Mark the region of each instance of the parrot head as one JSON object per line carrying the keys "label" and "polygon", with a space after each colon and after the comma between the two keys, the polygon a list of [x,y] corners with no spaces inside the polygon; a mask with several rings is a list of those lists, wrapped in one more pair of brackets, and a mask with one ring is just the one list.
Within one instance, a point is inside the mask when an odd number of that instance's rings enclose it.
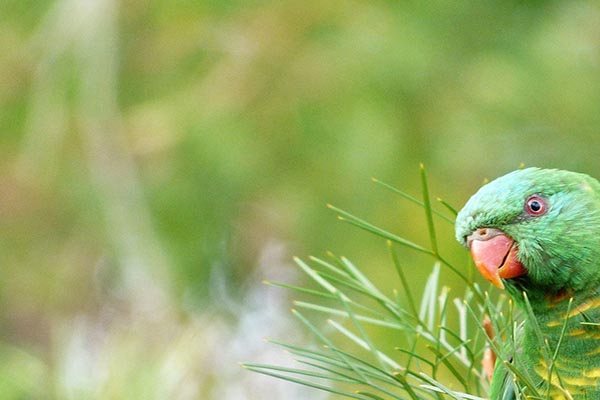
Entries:
{"label": "parrot head", "polygon": [[458,214],[455,227],[457,240],[471,251],[476,266],[484,277],[498,287],[518,292],[524,291],[542,293],[549,295],[575,292],[600,285],[600,184],[594,179],[584,174],[552,169],[527,168],[512,172],[486,184],[473,195]]}

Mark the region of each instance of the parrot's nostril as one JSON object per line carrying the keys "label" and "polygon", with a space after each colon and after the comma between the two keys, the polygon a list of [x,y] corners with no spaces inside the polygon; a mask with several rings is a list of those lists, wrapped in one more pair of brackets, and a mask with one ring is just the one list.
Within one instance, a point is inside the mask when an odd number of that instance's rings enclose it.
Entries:
{"label": "parrot's nostril", "polygon": [[474,230],[473,233],[466,238],[468,247],[470,247],[470,243],[474,240],[485,241],[489,240],[499,235],[503,235],[505,233],[499,229],[486,227],[482,227]]}

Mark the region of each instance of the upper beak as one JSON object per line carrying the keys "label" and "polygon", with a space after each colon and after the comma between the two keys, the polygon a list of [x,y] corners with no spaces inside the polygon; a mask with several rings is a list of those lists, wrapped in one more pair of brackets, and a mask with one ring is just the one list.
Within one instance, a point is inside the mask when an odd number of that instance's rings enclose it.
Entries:
{"label": "upper beak", "polygon": [[467,237],[467,244],[470,249],[472,256],[476,266],[484,278],[485,278],[497,287],[503,289],[504,285],[501,279],[508,279],[524,275],[527,271],[521,262],[517,259],[518,248],[516,242],[502,231],[494,228],[478,228],[472,234]]}

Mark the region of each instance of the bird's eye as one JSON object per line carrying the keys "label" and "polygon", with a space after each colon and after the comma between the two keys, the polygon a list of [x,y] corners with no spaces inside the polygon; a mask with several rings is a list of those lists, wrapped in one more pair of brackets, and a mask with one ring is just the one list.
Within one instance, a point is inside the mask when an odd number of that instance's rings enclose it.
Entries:
{"label": "bird's eye", "polygon": [[525,205],[525,209],[527,213],[533,216],[539,216],[544,214],[547,210],[546,201],[542,198],[538,196],[531,196],[526,200]]}

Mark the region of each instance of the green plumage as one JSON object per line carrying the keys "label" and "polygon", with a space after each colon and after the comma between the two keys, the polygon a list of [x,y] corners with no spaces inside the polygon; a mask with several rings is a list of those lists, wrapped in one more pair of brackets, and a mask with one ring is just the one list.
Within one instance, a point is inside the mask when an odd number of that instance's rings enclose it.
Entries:
{"label": "green plumage", "polygon": [[[524,310],[528,309],[525,294],[530,306],[521,334],[519,354],[513,355],[517,368],[524,373],[540,393],[547,393],[547,398],[564,399],[600,399],[600,326],[594,324],[600,321],[600,183],[587,175],[565,171],[529,168],[510,173],[483,186],[466,204],[456,218],[456,237],[466,247],[467,237],[479,228],[497,228],[514,240],[518,248],[518,259],[526,269],[525,275],[503,280],[504,286],[517,305]],[[496,366],[492,380],[491,399],[518,399],[512,377],[505,366]],[[525,202],[532,196],[539,196],[548,207],[541,216],[526,212]],[[554,352],[562,338],[557,356],[553,361]]]}

